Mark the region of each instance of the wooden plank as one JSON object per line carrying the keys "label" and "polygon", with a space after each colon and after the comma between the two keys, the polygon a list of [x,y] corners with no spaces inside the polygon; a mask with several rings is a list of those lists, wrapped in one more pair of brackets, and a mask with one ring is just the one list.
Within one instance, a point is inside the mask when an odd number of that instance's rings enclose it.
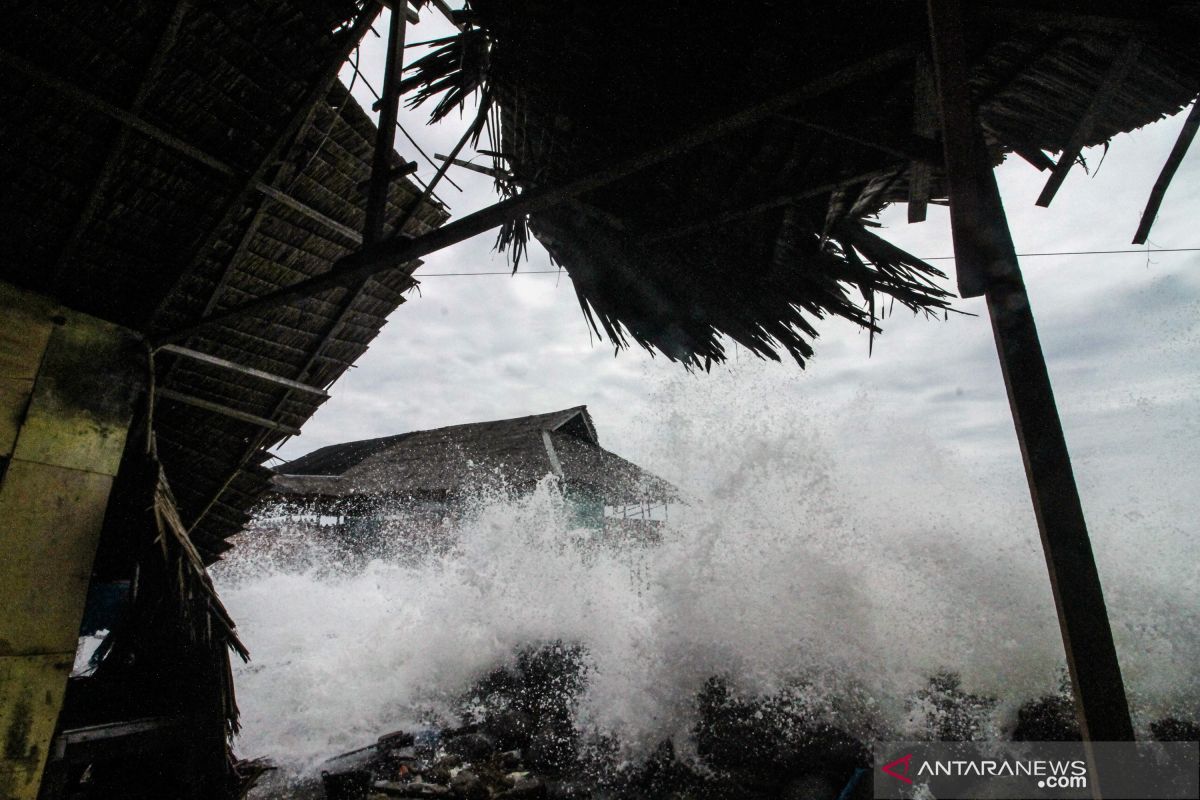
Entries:
{"label": "wooden plank", "polygon": [[342,260],[329,272],[274,292],[242,305],[205,318],[161,337],[159,343],[173,342],[230,319],[274,308],[298,298],[350,284],[367,275],[395,268],[499,226],[522,215],[543,210],[607,185],[723,137],[745,129],[779,112],[910,61],[917,51],[916,43],[908,43],[826,74],[790,91],[729,116],[702,126],[675,139],[560,186],[531,190],[468,215],[417,238],[395,237],[368,247]]}
{"label": "wooden plank", "polygon": [[357,246],[363,242],[362,236],[359,232],[348,226],[338,222],[282,191],[263,182],[255,182],[253,190],[293,210],[341,235]]}
{"label": "wooden plank", "polygon": [[328,392],[322,388],[313,386],[268,372],[177,345],[164,345],[159,350],[247,375],[296,390],[316,395],[323,398],[329,398]]}
{"label": "wooden plank", "polygon": [[1132,243],[1141,245],[1146,242],[1168,187],[1192,142],[1200,125],[1200,102],[1194,102],[1169,156],[1160,173],[1152,189],[1151,193]]}
{"label": "wooden plank", "polygon": [[[1091,741],[1132,741],[1133,733],[1125,692],[1102,591],[1065,440],[1040,342],[991,165],[985,158],[982,132],[971,106],[967,80],[968,70],[960,0],[928,0],[931,34],[942,109],[954,245],[957,261],[980,265],[992,327],[1048,569],[1091,774],[1099,777],[1091,787],[1095,797],[1103,780],[1090,747]],[[994,259],[1004,260],[1003,267],[993,264]]]}
{"label": "wooden plank", "polygon": [[1127,41],[1110,66],[1094,93],[1088,107],[1064,148],[1046,184],[1036,202],[1037,206],[1048,207],[1065,179],[1092,133],[1095,122],[1110,102],[1116,90],[1124,79],[1140,54],[1142,43],[1140,39],[1132,38]]}
{"label": "wooden plank", "polygon": [[102,523],[129,426],[139,373],[131,366],[139,351],[130,347],[135,340],[131,333],[98,319],[59,309],[48,301],[35,299],[29,310],[55,311],[43,353],[38,360],[26,412],[20,421],[14,448],[0,479],[0,617],[0,797],[33,800],[38,796],[46,757],[59,714],[78,639],[79,629]]}
{"label": "wooden plank", "polygon": [[262,428],[279,431],[294,436],[300,433],[299,429],[262,417],[235,409],[213,402],[194,397],[165,388],[158,388],[155,393],[157,397],[171,400],[226,416],[256,425]]}
{"label": "wooden plank", "polygon": [[13,458],[115,476],[124,446],[132,406],[141,384],[143,357],[133,333],[112,324],[83,314],[66,311],[51,332],[13,452]]}
{"label": "wooden plank", "polygon": [[[915,135],[932,139],[937,133],[936,89],[932,66],[924,53],[915,60],[914,76],[913,131]],[[909,173],[909,192],[907,208],[907,220],[910,224],[924,221],[927,217],[927,210],[931,192],[932,168],[928,162],[913,159]],[[934,164],[939,167],[943,165],[940,157]]]}
{"label": "wooden plank", "polygon": [[507,174],[494,168],[487,167],[435,152],[434,159],[440,161],[448,161],[452,164],[487,176],[496,179],[509,177]]}
{"label": "wooden plank", "polygon": [[34,800],[38,798],[47,748],[53,734],[73,663],[73,651],[69,653],[37,654],[17,656],[0,656],[0,796],[8,800]]}

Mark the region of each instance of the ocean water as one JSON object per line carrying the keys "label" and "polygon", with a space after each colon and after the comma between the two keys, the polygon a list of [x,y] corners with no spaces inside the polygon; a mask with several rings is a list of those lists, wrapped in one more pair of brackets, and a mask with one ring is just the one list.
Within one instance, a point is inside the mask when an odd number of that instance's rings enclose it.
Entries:
{"label": "ocean water", "polygon": [[[867,396],[843,398],[823,406],[763,399],[792,384],[757,370],[729,383],[666,385],[655,418],[639,421],[648,436],[641,457],[656,465],[687,494],[687,503],[672,506],[661,545],[617,550],[596,544],[594,531],[574,529],[560,489],[550,477],[526,497],[482,488],[469,515],[449,536],[448,550],[337,563],[299,532],[281,526],[272,552],[242,545],[213,572],[254,660],[234,669],[244,728],[236,747],[242,757],[268,756],[300,772],[393,730],[454,722],[459,701],[474,682],[528,644],[561,640],[586,647],[590,677],[578,709],[577,726],[614,735],[632,756],[671,736],[685,753],[697,691],[710,676],[724,676],[745,693],[770,692],[800,682],[813,703],[865,738],[882,728],[902,733],[916,724],[904,704],[940,668],[961,673],[964,689],[1000,698],[995,718],[1000,729],[1022,701],[1054,691],[1064,659],[1050,589],[1016,450],[999,454],[941,447],[935,430],[881,412]],[[1148,514],[1131,541],[1129,520],[1106,509],[1103,476],[1084,499],[1100,509],[1090,519],[1123,668],[1139,726],[1170,713],[1193,716],[1200,700],[1196,544],[1170,517]]]}

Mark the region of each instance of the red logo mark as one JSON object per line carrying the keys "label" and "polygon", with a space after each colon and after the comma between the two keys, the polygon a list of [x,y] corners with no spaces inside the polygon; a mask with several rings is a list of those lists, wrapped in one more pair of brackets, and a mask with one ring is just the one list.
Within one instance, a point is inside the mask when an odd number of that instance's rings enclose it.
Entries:
{"label": "red logo mark", "polygon": [[[882,771],[890,776],[909,784],[914,783],[907,775],[911,764],[912,754],[908,754],[882,766]],[[901,767],[901,772],[892,771],[897,767]]]}

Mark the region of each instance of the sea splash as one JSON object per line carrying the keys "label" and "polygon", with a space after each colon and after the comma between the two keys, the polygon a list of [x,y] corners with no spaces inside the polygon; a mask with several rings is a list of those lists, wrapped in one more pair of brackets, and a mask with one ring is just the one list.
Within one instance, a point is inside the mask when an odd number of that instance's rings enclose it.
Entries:
{"label": "sea splash", "polygon": [[[388,731],[454,722],[471,685],[527,645],[559,640],[584,646],[590,669],[575,721],[581,729],[611,734],[633,755],[669,737],[686,753],[699,691],[712,676],[722,676],[746,693],[771,693],[803,684],[808,700],[864,739],[881,727],[902,733],[918,723],[906,703],[939,669],[959,672],[966,690],[1000,698],[996,719],[1011,719],[1017,703],[1054,690],[1063,655],[1036,530],[1018,492],[986,487],[989,477],[920,440],[919,477],[874,474],[868,449],[830,448],[845,432],[818,431],[798,414],[745,413],[739,426],[690,404],[687,411],[666,408],[660,423],[673,433],[660,444],[678,467],[673,477],[689,493],[688,504],[673,507],[660,545],[621,550],[599,545],[591,530],[574,528],[560,489],[549,478],[525,497],[484,490],[445,551],[332,564],[300,535],[269,557],[246,545],[215,570],[218,586],[254,658],[235,673],[244,728],[237,747],[243,757],[268,756],[300,772]],[[1115,603],[1114,626],[1135,710],[1142,725],[1170,711],[1193,715],[1197,699],[1194,583],[1164,578],[1165,566],[1130,564],[1116,575],[1118,597],[1142,596],[1142,604]]]}

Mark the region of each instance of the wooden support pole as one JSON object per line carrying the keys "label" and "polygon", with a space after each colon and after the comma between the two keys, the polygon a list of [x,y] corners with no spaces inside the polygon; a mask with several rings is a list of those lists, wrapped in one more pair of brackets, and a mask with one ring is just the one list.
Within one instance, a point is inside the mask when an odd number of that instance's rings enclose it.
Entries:
{"label": "wooden support pole", "polygon": [[[390,13],[389,34],[378,121],[372,161],[371,177],[368,189],[365,224],[363,238],[364,244],[373,244],[382,238],[387,212],[387,201],[392,179],[392,162],[400,97],[400,85],[403,67],[405,32],[405,16],[394,7]],[[407,1],[401,7],[407,10]]]}
{"label": "wooden support pole", "polygon": [[1146,242],[1168,187],[1200,127],[1200,101],[1194,101],[1174,146],[1153,187],[1151,193],[1132,243],[1141,245]]}
{"label": "wooden support pole", "polygon": [[66,310],[49,299],[0,283],[0,312],[8,323],[0,327],[0,562],[0,762],[0,796],[8,800],[36,799],[73,662],[95,553],[112,483],[120,461],[140,380],[141,351],[132,333],[102,320]]}
{"label": "wooden support pole", "polygon": [[959,0],[928,0],[934,58],[941,103],[953,238],[961,286],[965,273],[984,291],[1042,542],[1056,606],[1082,734],[1092,760],[1091,741],[1132,741],[1133,731],[1108,616],[1049,376],[992,168],[986,156],[981,130],[970,104],[964,31]]}

